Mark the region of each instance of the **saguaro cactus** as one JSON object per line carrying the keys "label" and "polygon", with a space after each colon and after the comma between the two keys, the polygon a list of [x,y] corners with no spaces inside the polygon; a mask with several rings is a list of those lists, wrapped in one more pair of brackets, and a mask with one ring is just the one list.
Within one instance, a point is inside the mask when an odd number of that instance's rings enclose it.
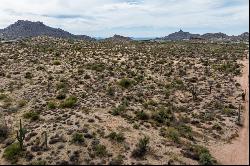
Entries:
{"label": "saguaro cactus", "polygon": [[196,100],[197,98],[197,90],[194,84],[193,87],[191,90],[192,96],[193,96],[193,100]]}
{"label": "saguaro cactus", "polygon": [[43,147],[44,145],[47,150],[48,147],[48,142],[47,144],[48,141],[47,132],[45,131],[41,134],[44,135],[44,140]]}
{"label": "saguaro cactus", "polygon": [[18,132],[17,130],[17,137],[16,137],[19,142],[21,150],[23,150],[23,142],[25,138],[26,131],[25,130],[22,126],[22,123],[20,118],[20,127]]}

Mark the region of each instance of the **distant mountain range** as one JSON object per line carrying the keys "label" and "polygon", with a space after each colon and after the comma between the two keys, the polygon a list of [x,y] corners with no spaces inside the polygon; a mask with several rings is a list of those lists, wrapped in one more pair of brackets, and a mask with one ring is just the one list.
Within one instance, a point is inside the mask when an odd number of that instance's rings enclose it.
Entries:
{"label": "distant mountain range", "polygon": [[120,35],[115,35],[112,37],[104,39],[104,41],[119,42],[128,42],[133,40],[133,39],[129,37],[125,37]]}
{"label": "distant mountain range", "polygon": [[168,36],[162,38],[158,38],[155,40],[162,40],[175,41],[186,40],[197,39],[204,40],[208,40],[219,41],[217,40],[226,41],[249,41],[249,32],[246,32],[240,35],[236,36],[229,36],[226,34],[220,32],[218,33],[207,33],[202,35],[198,34],[194,34],[180,30],[179,32],[176,32],[168,35]]}
{"label": "distant mountain range", "polygon": [[45,36],[49,36],[54,37],[71,39],[88,40],[95,40],[95,39],[85,35],[74,35],[61,29],[53,28],[45,25],[41,22],[35,22],[20,20],[18,20],[18,21],[4,29],[0,30],[0,38],[7,39],[7,40],[20,39],[31,37],[35,37],[44,35]]}
{"label": "distant mountain range", "polygon": [[57,28],[53,28],[45,25],[41,22],[35,22],[20,20],[18,20],[18,21],[11,25],[3,29],[0,29],[0,39],[8,40],[28,38],[31,37],[43,36],[41,35],[48,36],[62,38],[71,39],[75,39],[93,41],[98,40],[105,41],[122,42],[126,41],[126,42],[134,40],[151,40],[156,41],[154,40],[172,41],[189,40],[196,39],[200,40],[225,41],[249,41],[249,32],[246,32],[240,35],[236,36],[229,36],[226,34],[220,32],[218,33],[207,33],[202,35],[198,34],[194,34],[180,30],[180,31],[172,33],[167,36],[160,38],[151,39],[149,38],[140,38],[140,39],[121,36],[122,35],[115,35],[112,37],[104,39],[99,38],[95,39],[85,35],[75,35],[61,29]]}

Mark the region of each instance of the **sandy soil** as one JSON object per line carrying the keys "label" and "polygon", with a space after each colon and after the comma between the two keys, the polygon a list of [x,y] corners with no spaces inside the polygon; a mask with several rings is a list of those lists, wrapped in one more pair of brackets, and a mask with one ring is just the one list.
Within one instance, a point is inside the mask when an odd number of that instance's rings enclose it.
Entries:
{"label": "sandy soil", "polygon": [[244,59],[244,60],[240,62],[244,65],[243,73],[242,77],[236,78],[237,80],[241,85],[244,91],[245,89],[247,93],[246,96],[246,102],[245,102],[241,104],[245,106],[244,116],[243,114],[244,120],[244,124],[243,128],[239,131],[239,137],[236,138],[238,139],[233,140],[231,144],[225,144],[213,147],[211,147],[211,152],[216,159],[217,159],[220,164],[227,165],[249,165],[249,116],[248,112],[249,108],[249,86],[248,88],[249,83],[248,79],[249,73],[249,59]]}

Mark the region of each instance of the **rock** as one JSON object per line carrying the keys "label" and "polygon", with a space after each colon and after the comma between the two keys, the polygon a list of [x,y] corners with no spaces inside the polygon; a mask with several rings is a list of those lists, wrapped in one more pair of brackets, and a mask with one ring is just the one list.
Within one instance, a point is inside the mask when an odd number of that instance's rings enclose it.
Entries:
{"label": "rock", "polygon": [[42,148],[40,146],[36,145],[35,145],[31,147],[31,151],[33,152],[37,152],[42,150]]}

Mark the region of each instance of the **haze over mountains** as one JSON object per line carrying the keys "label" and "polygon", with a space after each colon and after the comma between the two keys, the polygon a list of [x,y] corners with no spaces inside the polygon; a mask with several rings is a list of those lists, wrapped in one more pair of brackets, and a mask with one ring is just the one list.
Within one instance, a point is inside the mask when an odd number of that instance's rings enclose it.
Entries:
{"label": "haze over mountains", "polygon": [[[31,37],[35,37],[44,35],[45,36],[49,36],[54,37],[71,39],[90,40],[92,41],[97,39],[95,39],[86,35],[75,35],[63,30],[58,28],[54,28],[47,26],[41,22],[33,22],[25,20],[18,20],[18,21],[11,25],[3,29],[0,29],[0,38],[7,40],[20,39]],[[181,31],[173,33],[161,38],[156,38],[156,40],[161,40],[174,41],[195,39],[210,40],[236,41],[249,41],[249,32],[244,32],[243,34],[236,36],[230,36],[226,34],[220,32],[218,33],[207,33],[202,35],[198,34],[194,34],[180,30]],[[136,40],[133,38],[131,38],[118,35],[113,35],[115,36],[105,39],[105,41],[127,41]]]}

